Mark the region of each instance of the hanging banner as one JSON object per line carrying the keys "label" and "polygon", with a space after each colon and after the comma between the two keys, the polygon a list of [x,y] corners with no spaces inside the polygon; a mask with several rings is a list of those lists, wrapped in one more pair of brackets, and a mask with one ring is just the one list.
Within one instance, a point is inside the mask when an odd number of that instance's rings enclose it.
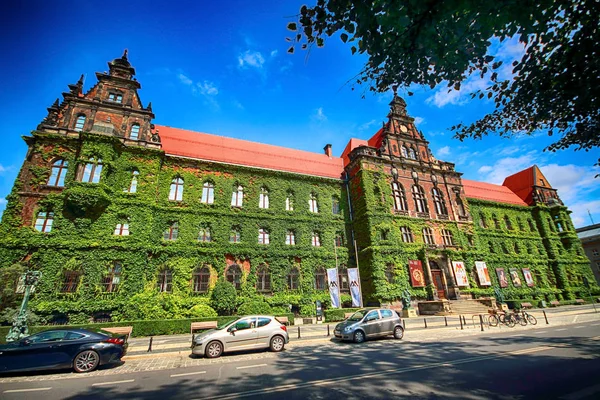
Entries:
{"label": "hanging banner", "polygon": [[521,283],[520,277],[518,275],[518,270],[515,268],[511,268],[509,269],[512,282],[514,287],[521,287],[522,284]]}
{"label": "hanging banner", "polygon": [[491,281],[486,263],[482,261],[476,261],[475,264],[478,277],[481,286],[489,286],[491,285]]}
{"label": "hanging banner", "polygon": [[522,270],[527,286],[531,287],[534,286],[534,281],[531,273],[529,268],[523,268]]}
{"label": "hanging banner", "polygon": [[338,277],[337,268],[327,269],[327,274],[329,290],[331,301],[331,308],[340,308],[340,295]]}
{"label": "hanging banner", "polygon": [[360,299],[361,295],[358,272],[358,268],[347,268],[350,292],[352,299],[352,307],[360,307],[361,303]]}
{"label": "hanging banner", "polygon": [[453,261],[452,264],[456,281],[457,286],[468,287],[469,287],[469,284],[466,269],[463,261]]}
{"label": "hanging banner", "polygon": [[412,287],[426,287],[423,270],[422,265],[420,260],[409,260],[409,269]]}
{"label": "hanging banner", "polygon": [[508,286],[508,282],[504,268],[496,268],[496,274],[497,274],[500,287],[505,288]]}

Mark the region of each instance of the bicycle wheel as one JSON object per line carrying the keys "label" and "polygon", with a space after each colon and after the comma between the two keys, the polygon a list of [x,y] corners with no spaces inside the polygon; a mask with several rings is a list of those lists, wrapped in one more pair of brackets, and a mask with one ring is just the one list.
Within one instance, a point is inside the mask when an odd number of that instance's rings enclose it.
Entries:
{"label": "bicycle wheel", "polygon": [[525,317],[522,315],[517,315],[519,316],[515,316],[515,317],[521,326],[525,326],[527,325],[527,321]]}
{"label": "bicycle wheel", "polygon": [[530,324],[535,325],[537,324],[537,320],[533,315],[527,314],[527,319]]}
{"label": "bicycle wheel", "polygon": [[493,315],[489,315],[488,320],[488,325],[491,326],[496,327],[498,324],[499,320],[497,316],[492,314]]}
{"label": "bicycle wheel", "polygon": [[510,327],[513,328],[516,324],[516,320],[514,316],[512,315],[510,315],[505,317],[505,324]]}

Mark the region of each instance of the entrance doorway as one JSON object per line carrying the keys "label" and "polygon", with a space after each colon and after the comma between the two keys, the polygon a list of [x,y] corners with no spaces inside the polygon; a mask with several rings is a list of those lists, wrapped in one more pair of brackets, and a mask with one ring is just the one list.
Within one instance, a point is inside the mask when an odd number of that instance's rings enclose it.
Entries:
{"label": "entrance doorway", "polygon": [[433,283],[436,288],[438,298],[442,299],[446,299],[446,292],[445,292],[442,272],[438,265],[433,261],[429,261]]}

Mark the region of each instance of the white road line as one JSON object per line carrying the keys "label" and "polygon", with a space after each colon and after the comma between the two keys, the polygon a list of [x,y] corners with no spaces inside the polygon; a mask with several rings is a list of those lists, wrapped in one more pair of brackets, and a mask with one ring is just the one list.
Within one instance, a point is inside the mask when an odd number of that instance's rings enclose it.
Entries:
{"label": "white road line", "polygon": [[585,326],[576,326],[573,328],[578,329],[585,328]]}
{"label": "white road line", "polygon": [[596,323],[597,324],[592,324],[590,325],[595,327],[596,326],[600,326],[600,324]]}
{"label": "white road line", "polygon": [[256,364],[258,365],[243,366],[237,367],[235,368],[239,370],[241,369],[245,369],[259,367],[264,367],[268,365],[266,364]]}
{"label": "white road line", "polygon": [[543,334],[548,332],[546,331],[539,331],[537,333]]}
{"label": "white road line", "polygon": [[93,386],[99,386],[112,385],[117,384],[134,382],[136,380],[134,379],[129,379],[131,380],[127,380],[115,381],[107,382],[95,383],[91,385]]}
{"label": "white road line", "polygon": [[568,330],[566,328],[562,328],[560,329],[556,329],[556,331],[563,331]]}
{"label": "white road line", "polygon": [[43,391],[47,391],[52,389],[52,387],[47,387],[45,388],[38,388],[22,389],[18,389],[6,390],[2,392],[4,393],[13,393],[26,392]]}
{"label": "white road line", "polygon": [[197,371],[199,372],[182,373],[178,374],[174,374],[170,375],[171,378],[176,377],[186,376],[193,375],[204,374],[208,371]]}

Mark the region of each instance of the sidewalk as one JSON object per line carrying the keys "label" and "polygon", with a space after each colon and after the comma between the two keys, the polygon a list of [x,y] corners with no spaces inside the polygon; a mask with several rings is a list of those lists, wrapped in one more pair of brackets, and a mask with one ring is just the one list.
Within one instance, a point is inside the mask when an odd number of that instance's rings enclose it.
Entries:
{"label": "sidewalk", "polygon": [[[462,327],[458,316],[422,316],[404,319],[406,331],[405,337],[413,339],[417,337],[421,340],[426,340],[430,335],[432,340],[460,334],[481,333],[481,323],[479,315],[464,315],[465,323]],[[129,341],[128,353],[123,360],[151,357],[189,354],[192,338],[190,334],[153,336],[151,351],[148,351],[151,337],[132,338]],[[594,309],[590,304],[580,306],[566,306],[557,308],[529,310],[529,313],[535,316],[538,321],[537,327],[549,327],[574,323],[589,319],[594,320]],[[291,347],[317,341],[321,339],[326,340],[331,339],[334,327],[338,322],[320,324],[288,326]],[[484,331],[506,332],[512,329],[519,329],[534,328],[531,326],[510,328],[503,325],[496,327],[489,327],[484,316],[483,321]],[[544,310],[548,319],[549,325],[545,325]],[[600,320],[600,311],[596,316]]]}

